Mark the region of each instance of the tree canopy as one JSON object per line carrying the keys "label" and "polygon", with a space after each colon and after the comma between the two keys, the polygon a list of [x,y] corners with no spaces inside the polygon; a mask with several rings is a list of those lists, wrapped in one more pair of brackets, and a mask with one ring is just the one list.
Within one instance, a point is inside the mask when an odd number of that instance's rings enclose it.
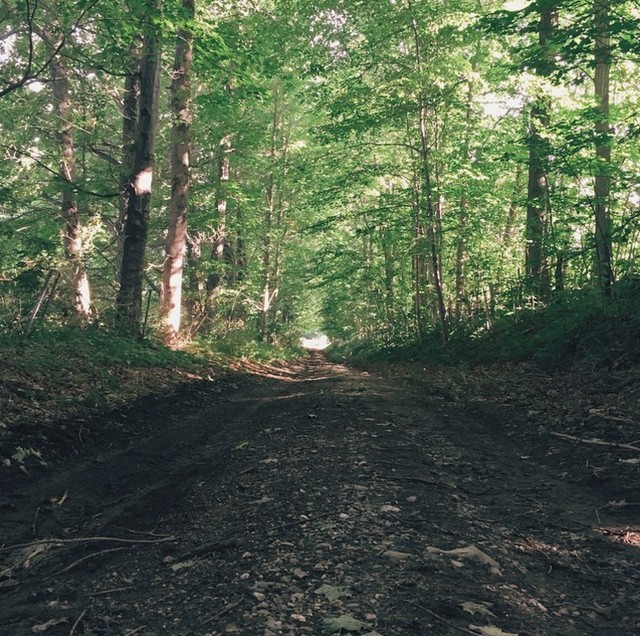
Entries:
{"label": "tree canopy", "polygon": [[36,321],[77,325],[95,323],[136,335],[155,332],[171,344],[196,337],[215,341],[242,332],[267,342],[282,342],[318,328],[342,342],[366,341],[380,345],[418,343],[432,333],[445,342],[455,334],[489,330],[503,316],[546,305],[571,294],[588,294],[615,303],[617,287],[636,277],[640,239],[640,115],[638,88],[640,77],[639,8],[630,0],[511,0],[428,2],[421,0],[239,0],[71,1],[5,0],[0,21],[0,150],[3,154],[0,205],[0,327],[6,331],[27,332]]}

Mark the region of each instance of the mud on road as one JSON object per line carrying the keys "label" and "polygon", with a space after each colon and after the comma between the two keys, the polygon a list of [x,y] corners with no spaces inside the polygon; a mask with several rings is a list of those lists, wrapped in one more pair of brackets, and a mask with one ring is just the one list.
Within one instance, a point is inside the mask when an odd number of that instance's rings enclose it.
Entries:
{"label": "mud on road", "polygon": [[195,383],[169,398],[156,400],[87,424],[81,445],[49,466],[0,470],[0,635],[233,635],[259,636],[317,634],[539,636],[640,636],[640,507],[628,495],[585,476],[585,456],[598,466],[619,461],[620,450],[581,447],[537,434],[514,408],[452,401],[432,387],[401,382],[333,364],[317,354],[301,362],[275,367],[257,366],[215,381]]}

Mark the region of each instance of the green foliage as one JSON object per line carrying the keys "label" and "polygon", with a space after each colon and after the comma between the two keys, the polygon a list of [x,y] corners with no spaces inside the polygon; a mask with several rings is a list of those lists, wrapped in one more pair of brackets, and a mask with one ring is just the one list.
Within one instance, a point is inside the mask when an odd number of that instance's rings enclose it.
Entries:
{"label": "green foliage", "polygon": [[5,356],[12,361],[13,366],[27,372],[44,370],[48,373],[72,373],[76,364],[80,361],[85,371],[89,370],[99,376],[105,371],[117,367],[126,367],[130,368],[187,366],[203,362],[197,356],[181,351],[174,351],[152,342],[146,342],[122,336],[116,333],[92,327],[82,329],[67,327],[58,329],[38,329],[27,339],[14,336],[0,335],[0,348]]}
{"label": "green foliage", "polygon": [[444,347],[437,333],[428,334],[422,344],[412,343],[402,346],[381,347],[377,343],[365,342],[332,351],[332,355],[342,355],[379,361],[400,362],[418,362],[428,365],[471,363],[485,364],[511,362],[532,362],[546,368],[568,367],[578,364],[586,364],[590,367],[609,370],[632,367],[640,364],[640,284],[635,277],[619,283],[616,300],[611,304],[605,304],[601,296],[595,292],[570,292],[559,295],[547,306],[535,310],[523,308],[514,313],[502,315],[490,330],[460,330],[454,334],[448,346]]}
{"label": "green foliage", "polygon": [[259,341],[256,331],[244,329],[236,329],[227,332],[223,336],[216,334],[209,339],[205,338],[200,338],[191,343],[189,348],[207,355],[216,354],[226,359],[242,359],[260,362],[269,362],[277,360],[288,360],[297,358],[305,353],[296,340],[292,339],[276,343]]}
{"label": "green foliage", "polygon": [[[272,356],[271,344],[254,345],[263,291],[265,245],[270,247],[273,301],[266,338],[286,348],[305,330],[324,329],[346,346],[411,352],[419,339],[444,358],[465,350],[471,336],[477,350],[503,332],[481,355],[520,359],[574,354],[565,334],[582,332],[576,297],[596,316],[612,319],[609,308],[593,299],[593,182],[598,112],[592,91],[593,37],[592,3],[558,1],[558,30],[545,56],[538,43],[539,9],[549,3],[529,2],[522,11],[490,11],[497,5],[460,0],[437,4],[312,0],[224,3],[211,0],[198,4],[194,21],[186,17],[180,0],[169,1],[159,22],[164,38],[164,87],[169,83],[170,58],[178,29],[188,26],[194,34],[192,157],[188,252],[184,288],[185,336],[236,355]],[[60,55],[71,72],[71,116],[79,172],[75,186],[82,225],[83,259],[92,287],[96,324],[111,324],[117,283],[121,110],[123,73],[134,69],[147,5],[108,0],[99,4],[60,2],[45,14],[39,5],[34,19],[65,38]],[[57,118],[53,116],[51,88],[47,82],[12,92],[0,105],[3,159],[0,172],[0,331],[19,331],[50,269],[66,274],[47,307],[44,328],[72,323],[64,302],[69,269],[60,239]],[[611,201],[615,264],[618,277],[631,279],[638,271],[638,177],[640,173],[637,40],[638,11],[631,1],[615,0],[611,17],[613,75]],[[550,100],[552,117],[542,136],[550,155],[547,250],[550,272],[561,259],[563,289],[543,313],[528,310],[522,282],[530,104],[538,99]],[[150,332],[154,327],[170,190],[168,104],[163,99],[144,285],[152,292]],[[30,42],[23,12],[9,11],[6,21],[20,36],[2,43],[2,79],[18,78],[28,60]],[[439,264],[453,339],[445,352],[436,324],[432,239]],[[213,256],[221,199],[226,203],[224,260]],[[47,81],[47,47],[35,36],[33,65]],[[277,221],[266,222],[268,188],[275,193]],[[230,163],[230,181],[219,178],[220,156],[226,152]],[[134,366],[145,361],[122,343],[122,359]],[[438,223],[425,212],[427,196],[437,209]],[[425,160],[431,170],[429,187],[424,184]],[[426,112],[421,132],[420,105]]]}

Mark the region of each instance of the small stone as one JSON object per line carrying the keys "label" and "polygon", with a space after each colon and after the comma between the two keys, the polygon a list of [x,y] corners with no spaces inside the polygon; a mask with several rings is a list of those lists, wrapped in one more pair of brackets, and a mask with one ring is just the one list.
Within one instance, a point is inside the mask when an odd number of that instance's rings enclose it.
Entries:
{"label": "small stone", "polygon": [[299,568],[295,568],[293,572],[294,576],[299,579],[303,579],[308,576],[308,573],[303,570]]}
{"label": "small stone", "polygon": [[306,617],[300,614],[295,613],[291,615],[291,619],[297,622],[305,623],[306,621]]}
{"label": "small stone", "polygon": [[345,513],[340,513],[339,516],[339,518],[344,520],[349,519],[349,515]]}
{"label": "small stone", "polygon": [[413,495],[406,497],[406,501],[409,503],[415,503],[417,500],[417,496]]}
{"label": "small stone", "polygon": [[250,578],[250,574],[247,572],[245,572],[240,575],[240,580],[247,580]]}
{"label": "small stone", "polygon": [[262,602],[266,600],[266,598],[265,594],[255,591],[257,592],[253,592],[253,596],[258,602]]}

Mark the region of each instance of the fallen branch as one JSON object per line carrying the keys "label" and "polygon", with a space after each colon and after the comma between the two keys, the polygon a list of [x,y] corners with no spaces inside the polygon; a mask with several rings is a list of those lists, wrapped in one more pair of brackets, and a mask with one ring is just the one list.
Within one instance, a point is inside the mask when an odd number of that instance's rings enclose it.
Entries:
{"label": "fallen branch", "polygon": [[81,537],[73,539],[44,539],[36,541],[6,546],[0,548],[0,553],[9,552],[16,549],[43,545],[60,545],[78,543],[101,542],[112,542],[132,544],[157,544],[176,540],[176,536],[169,536],[153,540],[137,539],[129,539],[114,537],[99,536],[95,537]]}
{"label": "fallen branch", "polygon": [[611,442],[595,439],[586,439],[562,433],[552,432],[549,435],[562,439],[591,445],[606,446],[604,447],[617,448],[639,452],[640,452],[640,447],[629,444]]}
{"label": "fallen branch", "polygon": [[59,575],[67,572],[84,562],[93,558],[104,554],[116,552],[126,550],[126,547],[121,547],[117,548],[111,548],[92,553],[80,558],[73,562],[69,565],[55,573],[44,577],[44,579],[48,579]]}

